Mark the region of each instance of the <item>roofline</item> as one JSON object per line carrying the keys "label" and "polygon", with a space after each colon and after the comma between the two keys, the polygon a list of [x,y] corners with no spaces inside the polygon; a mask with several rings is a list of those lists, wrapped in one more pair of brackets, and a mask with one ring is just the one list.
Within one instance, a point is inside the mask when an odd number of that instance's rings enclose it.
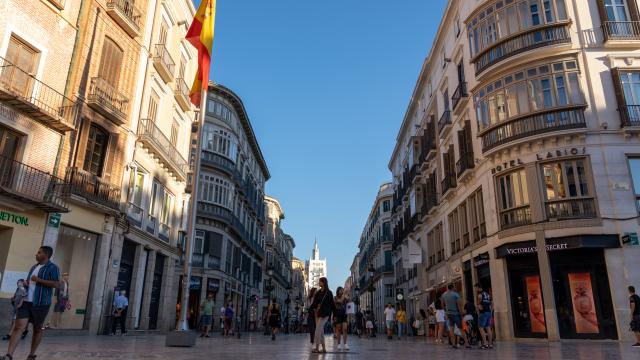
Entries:
{"label": "roofline", "polygon": [[285,233],[284,235],[285,239],[287,239],[291,241],[292,245],[292,249],[295,248],[296,244],[295,241],[291,235]]}
{"label": "roofline", "polygon": [[424,76],[428,66],[431,64],[434,54],[434,49],[439,41],[443,31],[444,25],[448,15],[453,7],[453,4],[458,2],[455,0],[447,1],[447,6],[446,6],[437,31],[432,42],[432,44],[428,54],[424,61],[417,80],[409,102],[400,128],[396,137],[396,143],[388,164],[389,170],[393,172],[392,165],[393,160],[395,159],[400,149],[400,140],[407,126],[408,119],[414,104],[414,99],[416,96],[424,79]]}
{"label": "roofline", "polygon": [[390,186],[393,184],[390,182],[386,182],[381,185],[374,201],[372,205],[371,204],[371,208],[364,225],[360,236],[360,240],[358,242],[358,248],[361,244],[363,236],[367,229],[367,224],[369,223],[369,219],[373,216],[374,210],[383,198],[388,197],[392,197],[393,195],[392,193],[387,195],[382,195],[382,192],[386,190],[382,188],[386,186]]}
{"label": "roofline", "polygon": [[250,144],[257,158],[258,162],[264,173],[265,177],[265,182],[269,180],[271,177],[270,173],[251,124],[248,114],[241,98],[233,91],[224,85],[218,84],[212,81],[209,81],[208,86],[208,90],[212,92],[218,92],[225,96],[233,105],[237,109],[235,109],[246,133]]}
{"label": "roofline", "polygon": [[285,219],[285,214],[283,210],[281,205],[277,199],[273,197],[268,195],[264,195],[265,202],[266,201],[268,201],[273,203],[277,206],[279,211],[280,211],[280,220]]}

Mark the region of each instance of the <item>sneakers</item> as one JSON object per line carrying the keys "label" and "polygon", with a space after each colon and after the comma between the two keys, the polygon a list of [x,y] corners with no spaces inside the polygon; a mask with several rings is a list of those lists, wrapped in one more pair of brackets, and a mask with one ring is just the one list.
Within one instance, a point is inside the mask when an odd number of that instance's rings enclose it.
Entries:
{"label": "sneakers", "polygon": [[348,345],[349,344],[344,344],[343,350],[344,348],[345,351],[349,351],[350,349]]}
{"label": "sneakers", "polygon": [[343,348],[342,344],[338,344],[337,349],[338,351],[342,351],[343,349]]}
{"label": "sneakers", "polygon": [[632,345],[632,347],[640,347],[640,343],[634,343],[636,344]]}

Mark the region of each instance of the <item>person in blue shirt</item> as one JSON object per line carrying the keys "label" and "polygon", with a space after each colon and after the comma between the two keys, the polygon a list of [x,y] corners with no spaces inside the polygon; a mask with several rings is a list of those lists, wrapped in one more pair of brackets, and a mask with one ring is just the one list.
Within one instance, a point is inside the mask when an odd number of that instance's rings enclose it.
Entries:
{"label": "person in blue shirt", "polygon": [[31,267],[27,277],[27,296],[23,300],[22,305],[17,310],[15,326],[11,335],[6,356],[0,357],[0,360],[12,360],[14,351],[20,340],[20,335],[27,327],[29,322],[33,324],[33,334],[30,353],[26,360],[34,360],[36,357],[35,353],[43,337],[43,325],[52,303],[52,296],[54,289],[58,288],[60,284],[60,271],[58,266],[49,260],[53,254],[53,249],[48,246],[43,246],[38,249],[36,256],[35,256],[37,263]]}
{"label": "person in blue shirt", "polygon": [[126,296],[126,291],[123,290],[118,292],[114,299],[113,304],[113,311],[112,334],[110,335],[115,335],[117,330],[117,326],[119,323],[121,330],[121,335],[126,335],[126,325],[125,327],[127,310],[129,304],[128,299]]}
{"label": "person in blue shirt", "polygon": [[234,315],[233,305],[230,302],[225,310],[224,330],[224,335],[227,336],[232,332],[232,327]]}

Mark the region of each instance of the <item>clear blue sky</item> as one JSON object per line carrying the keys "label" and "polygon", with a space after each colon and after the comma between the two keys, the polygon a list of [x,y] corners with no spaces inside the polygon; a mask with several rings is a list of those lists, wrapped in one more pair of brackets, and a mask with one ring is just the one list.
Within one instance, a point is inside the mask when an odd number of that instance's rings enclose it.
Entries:
{"label": "clear blue sky", "polygon": [[243,99],[272,176],[265,191],[281,201],[286,217],[282,228],[296,240],[295,256],[305,259],[310,256],[314,238],[318,238],[321,257],[327,257],[329,282],[332,288],[343,284],[348,275],[361,232],[380,184],[391,179],[387,166],[395,143],[395,139],[423,61],[428,52],[444,9],[445,0],[327,0],[323,1],[289,0],[218,0],[212,70],[213,80],[232,89]]}

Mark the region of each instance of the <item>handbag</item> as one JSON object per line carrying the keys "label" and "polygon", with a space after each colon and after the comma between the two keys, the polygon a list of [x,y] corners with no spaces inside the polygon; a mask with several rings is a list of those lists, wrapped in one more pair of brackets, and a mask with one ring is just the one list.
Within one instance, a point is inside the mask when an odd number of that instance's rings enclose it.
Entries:
{"label": "handbag", "polygon": [[320,317],[320,308],[324,302],[325,299],[328,293],[328,291],[326,291],[321,301],[318,305],[314,312],[315,314],[316,319]]}

